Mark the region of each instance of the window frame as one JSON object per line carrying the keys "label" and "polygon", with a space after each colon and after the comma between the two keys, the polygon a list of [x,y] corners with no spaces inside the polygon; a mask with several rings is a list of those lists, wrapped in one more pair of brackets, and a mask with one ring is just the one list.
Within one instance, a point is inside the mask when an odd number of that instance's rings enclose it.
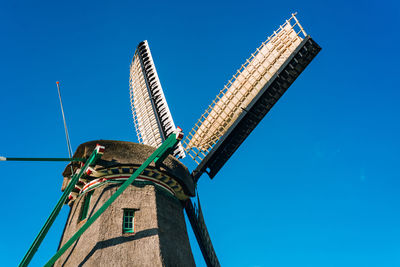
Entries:
{"label": "window frame", "polygon": [[134,226],[135,220],[135,209],[131,209],[125,208],[127,209],[123,209],[122,228],[122,232],[125,234],[131,234],[135,233],[135,224]]}

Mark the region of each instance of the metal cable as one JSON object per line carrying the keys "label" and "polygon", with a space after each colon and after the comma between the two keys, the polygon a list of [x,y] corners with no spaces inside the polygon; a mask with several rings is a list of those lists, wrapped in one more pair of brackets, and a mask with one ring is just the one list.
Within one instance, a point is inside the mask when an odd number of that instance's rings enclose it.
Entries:
{"label": "metal cable", "polygon": [[[67,147],[70,159],[71,157],[72,159],[72,152],[71,145],[68,132],[65,116],[63,106],[60,90],[59,82],[58,81],[56,82],[57,86],[58,92],[60,104],[63,120],[65,132],[66,137]],[[73,169],[71,164],[71,176],[73,173]]]}

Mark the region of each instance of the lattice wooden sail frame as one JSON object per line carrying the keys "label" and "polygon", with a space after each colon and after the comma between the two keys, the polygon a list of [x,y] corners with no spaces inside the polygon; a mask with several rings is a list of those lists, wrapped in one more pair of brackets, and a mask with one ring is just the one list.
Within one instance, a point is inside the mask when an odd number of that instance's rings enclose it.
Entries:
{"label": "lattice wooden sail frame", "polygon": [[198,164],[207,156],[220,139],[227,131],[241,114],[246,111],[247,106],[295,50],[307,35],[303,28],[295,16],[297,14],[292,14],[291,18],[278,28],[246,61],[220,92],[200,118],[183,142],[183,146],[188,155]]}
{"label": "lattice wooden sail frame", "polygon": [[[138,142],[155,147],[159,147],[164,142],[168,136],[176,130],[176,128],[171,114],[160,82],[149,46],[146,40],[139,44],[135,52],[130,68],[130,98],[134,125],[137,133]],[[179,158],[186,157],[180,142],[173,154]]]}

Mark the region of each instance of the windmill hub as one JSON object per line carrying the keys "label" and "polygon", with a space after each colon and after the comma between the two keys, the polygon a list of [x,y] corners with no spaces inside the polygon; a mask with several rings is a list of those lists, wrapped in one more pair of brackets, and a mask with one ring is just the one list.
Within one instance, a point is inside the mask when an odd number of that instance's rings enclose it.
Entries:
{"label": "windmill hub", "polygon": [[[194,183],[187,168],[179,160],[169,155],[158,167],[153,162],[101,216],[61,258],[56,262],[55,266],[80,266],[80,264],[94,266],[105,264],[110,267],[113,262],[118,265],[129,266],[134,262],[137,266],[147,265],[152,266],[158,265],[177,266],[185,262],[185,266],[195,266],[187,234],[181,201],[185,200],[194,195]],[[73,156],[77,158],[87,158],[98,143],[105,148],[103,156],[81,181],[77,185],[70,196],[68,204],[72,207],[64,232],[61,243],[65,243],[81,226],[118,188],[154,151],[155,147],[128,142],[99,140],[84,143],[80,145]],[[71,180],[71,169],[68,165],[63,173],[64,179],[62,191]],[[74,173],[80,168],[79,163],[72,163]]]}

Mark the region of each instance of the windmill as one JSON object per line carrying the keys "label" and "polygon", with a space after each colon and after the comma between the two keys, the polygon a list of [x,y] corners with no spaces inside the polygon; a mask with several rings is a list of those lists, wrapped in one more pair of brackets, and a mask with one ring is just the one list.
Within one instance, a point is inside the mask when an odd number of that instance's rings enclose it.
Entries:
{"label": "windmill", "polygon": [[[175,265],[190,266],[194,264],[187,242],[186,228],[180,224],[183,218],[179,212],[183,205],[207,266],[220,266],[204,221],[199,199],[196,206],[190,199],[195,196],[195,186],[202,174],[207,173],[210,178],[214,178],[219,171],[257,125],[318,53],[321,49],[315,41],[306,33],[294,14],[256,49],[224,87],[202,115],[184,140],[180,129],[175,126],[160,83],[150,49],[147,41],[141,42],[136,49],[130,69],[130,95],[134,125],[140,145],[127,142],[99,140],[85,143],[79,146],[64,173],[63,194],[49,218],[19,266],[27,266],[64,203],[71,205],[71,211],[57,252],[44,266],[71,264],[76,264],[69,258],[83,258],[78,263],[82,266],[97,250],[129,247],[127,243],[137,242],[135,246],[137,251],[152,243],[145,243],[144,238],[158,240],[161,253],[166,252],[160,261],[161,265]],[[115,215],[122,199],[130,197],[137,193],[144,198],[152,194],[155,196],[155,206],[150,209],[145,205],[138,208],[123,209],[123,217]],[[136,232],[134,218],[136,213],[150,211],[156,210],[158,227]],[[114,231],[111,225],[116,216],[121,220],[123,231],[112,238],[107,235]],[[187,169],[180,161],[187,154],[195,161],[196,166],[190,174]],[[167,211],[176,214],[177,223],[161,210],[168,206]],[[118,255],[111,259],[115,265],[122,262],[124,255]],[[101,234],[104,241],[91,240],[95,234]],[[167,244],[162,242],[163,236],[176,240]],[[91,242],[97,245],[90,250],[86,247]],[[179,248],[178,253],[172,248],[170,244]],[[101,186],[107,186],[107,190],[100,191]],[[91,198],[98,198],[96,203],[91,202]],[[150,184],[154,190],[146,191]],[[178,225],[178,230],[172,229],[174,224]],[[136,259],[140,258],[142,253],[137,253]],[[110,194],[107,199],[102,194]],[[95,220],[99,218],[103,218],[101,222]],[[137,228],[144,227],[138,223]],[[85,242],[79,240],[84,237]]]}

